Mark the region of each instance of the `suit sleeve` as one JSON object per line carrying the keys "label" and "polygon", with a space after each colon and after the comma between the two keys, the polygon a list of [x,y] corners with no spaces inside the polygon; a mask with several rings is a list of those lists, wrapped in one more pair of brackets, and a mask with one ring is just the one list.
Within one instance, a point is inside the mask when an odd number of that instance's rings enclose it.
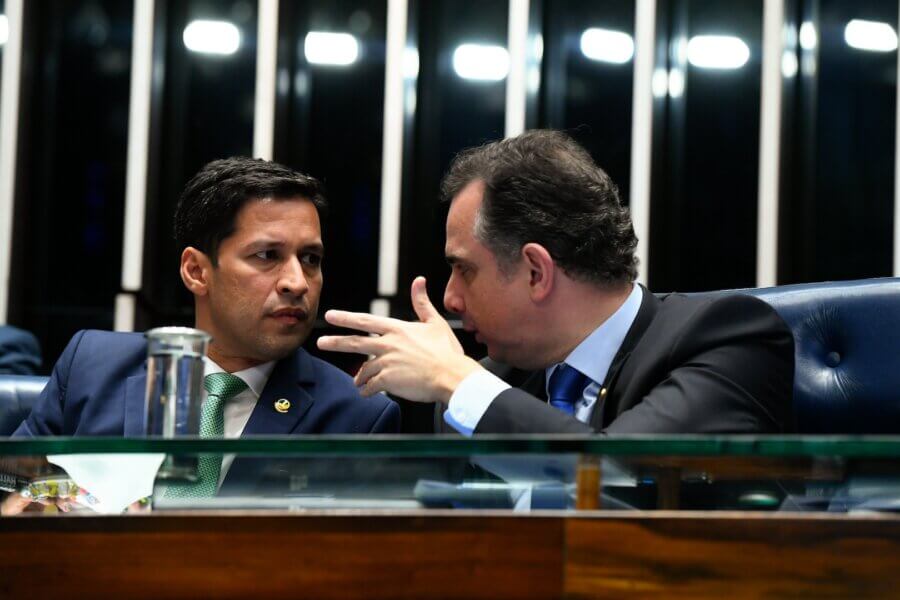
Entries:
{"label": "suit sleeve", "polygon": [[78,347],[86,331],[80,331],[72,338],[55,365],[49,380],[28,417],[12,434],[15,437],[52,436],[65,434],[65,399],[68,380]]}
{"label": "suit sleeve", "polygon": [[594,431],[590,426],[550,406],[545,402],[519,388],[511,388],[496,396],[476,427],[475,433],[504,433],[517,434],[540,433],[561,433],[586,434]]}
{"label": "suit sleeve", "polygon": [[[517,387],[511,387],[495,396],[477,424],[473,433],[479,434],[490,433],[515,434],[544,433],[562,433],[585,434],[594,432],[590,426],[577,420],[574,416],[568,415],[550,406],[543,400]],[[521,385],[532,375],[528,372],[516,370],[486,358],[481,361],[482,366],[495,375],[513,385]]]}
{"label": "suit sleeve", "polygon": [[668,374],[635,406],[619,415],[604,432],[618,434],[641,433],[732,433],[787,432],[793,428],[791,397],[793,382],[794,348],[792,334],[777,313],[765,302],[749,296],[735,295],[716,299],[697,312],[685,327],[670,355]]}

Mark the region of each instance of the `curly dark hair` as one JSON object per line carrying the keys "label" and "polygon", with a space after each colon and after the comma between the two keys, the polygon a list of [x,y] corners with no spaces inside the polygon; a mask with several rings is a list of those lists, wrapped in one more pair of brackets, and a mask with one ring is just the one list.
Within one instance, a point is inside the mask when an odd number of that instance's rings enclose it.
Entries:
{"label": "curly dark hair", "polygon": [[318,212],[320,219],[324,219],[327,203],[321,184],[315,178],[302,174],[276,162],[244,157],[233,157],[213,161],[205,165],[187,184],[179,200],[174,217],[174,237],[179,250],[191,245],[208,255],[213,265],[217,265],[218,248],[222,241],[234,232],[236,215],[247,202],[258,199],[286,200],[300,197],[312,202]]}
{"label": "curly dark hair", "polygon": [[503,272],[508,272],[520,261],[521,247],[533,241],[545,247],[559,266],[571,277],[600,285],[612,285],[633,282],[637,274],[637,260],[634,254],[637,241],[628,211],[621,204],[615,184],[582,147],[566,134],[551,130],[533,130],[517,136],[466,150],[456,156],[441,184],[442,200],[449,202],[472,181],[482,180],[485,185],[483,202],[475,221],[475,237],[493,252]]}

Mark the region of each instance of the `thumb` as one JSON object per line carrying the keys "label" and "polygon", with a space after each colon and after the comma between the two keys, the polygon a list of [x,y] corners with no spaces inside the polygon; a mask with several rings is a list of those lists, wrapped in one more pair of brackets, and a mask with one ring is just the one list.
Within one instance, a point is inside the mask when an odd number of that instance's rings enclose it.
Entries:
{"label": "thumb", "polygon": [[413,307],[420,321],[427,322],[441,318],[439,314],[431,302],[427,294],[426,281],[424,277],[419,276],[414,279],[411,288],[411,299]]}

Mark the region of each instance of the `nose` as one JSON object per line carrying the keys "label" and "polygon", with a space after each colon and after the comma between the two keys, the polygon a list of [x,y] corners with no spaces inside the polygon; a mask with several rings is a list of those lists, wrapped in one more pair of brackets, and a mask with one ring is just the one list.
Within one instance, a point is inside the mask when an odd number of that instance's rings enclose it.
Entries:
{"label": "nose", "polygon": [[459,293],[455,272],[452,272],[446,286],[443,300],[445,307],[449,312],[461,315],[465,310],[465,305],[462,294]]}
{"label": "nose", "polygon": [[277,284],[277,289],[280,294],[289,295],[300,297],[308,291],[309,287],[302,265],[297,257],[292,257],[282,265]]}

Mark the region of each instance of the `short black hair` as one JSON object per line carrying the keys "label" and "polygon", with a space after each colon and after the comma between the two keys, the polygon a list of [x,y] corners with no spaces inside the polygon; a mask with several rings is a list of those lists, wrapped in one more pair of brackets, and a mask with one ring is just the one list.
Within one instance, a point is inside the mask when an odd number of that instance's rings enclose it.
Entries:
{"label": "short black hair", "polygon": [[551,130],[533,130],[517,136],[466,150],[456,156],[441,184],[442,199],[449,203],[471,182],[481,180],[485,186],[482,205],[476,218],[474,236],[494,253],[502,271],[508,272],[520,261],[521,247],[533,241],[545,247],[559,266],[571,277],[603,286],[634,282],[637,274],[637,260],[634,254],[637,241],[628,211],[621,204],[616,186],[611,179],[593,160],[587,151],[566,134]]}
{"label": "short black hair", "polygon": [[179,252],[190,245],[209,255],[213,265],[217,265],[217,254],[220,243],[234,232],[236,215],[247,202],[260,199],[282,200],[301,197],[312,202],[318,212],[320,220],[324,219],[327,203],[320,181],[310,176],[302,174],[276,162],[244,157],[233,157],[209,162],[188,182],[179,200],[174,217],[174,236]]}

